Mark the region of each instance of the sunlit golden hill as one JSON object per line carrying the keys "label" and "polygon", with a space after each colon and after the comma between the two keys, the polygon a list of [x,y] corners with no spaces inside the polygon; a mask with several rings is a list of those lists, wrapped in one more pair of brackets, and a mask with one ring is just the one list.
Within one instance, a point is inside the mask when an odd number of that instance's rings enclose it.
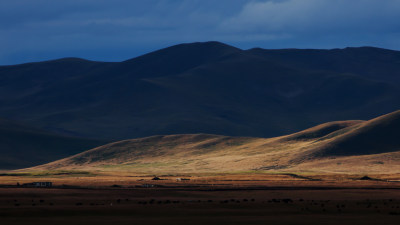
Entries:
{"label": "sunlit golden hill", "polygon": [[332,172],[355,173],[400,173],[400,110],[368,121],[342,121],[326,123],[291,135],[273,138],[233,137],[204,134],[195,134],[154,136],[145,138],[126,140],[104,145],[64,159],[29,169],[32,170],[67,170],[130,171],[140,173],[146,173],[163,174],[172,173],[245,172],[284,172]]}

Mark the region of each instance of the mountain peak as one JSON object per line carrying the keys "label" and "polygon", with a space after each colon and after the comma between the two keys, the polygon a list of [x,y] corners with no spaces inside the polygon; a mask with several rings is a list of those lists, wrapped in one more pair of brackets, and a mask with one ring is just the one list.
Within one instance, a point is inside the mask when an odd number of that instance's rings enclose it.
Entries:
{"label": "mountain peak", "polygon": [[[122,62],[118,69],[122,74],[136,77],[145,78],[155,77],[181,73],[194,68],[217,60],[227,55],[228,55],[243,51],[239,49],[222,43],[212,41],[214,42],[202,42],[179,44],[162,49]],[[135,69],[140,67],[140,69]]]}
{"label": "mountain peak", "polygon": [[198,56],[205,57],[210,57],[222,55],[236,52],[241,51],[240,49],[220,42],[214,41],[207,42],[198,42],[178,44],[165,48],[134,58],[124,61],[127,62],[131,62],[138,59],[148,59],[154,57],[154,58],[159,57],[168,58],[172,56],[179,57],[194,57]]}
{"label": "mountain peak", "polygon": [[214,48],[220,48],[233,49],[240,50],[240,49],[224,43],[216,41],[208,41],[206,42],[197,42],[185,43],[172,46],[170,47],[191,47]]}

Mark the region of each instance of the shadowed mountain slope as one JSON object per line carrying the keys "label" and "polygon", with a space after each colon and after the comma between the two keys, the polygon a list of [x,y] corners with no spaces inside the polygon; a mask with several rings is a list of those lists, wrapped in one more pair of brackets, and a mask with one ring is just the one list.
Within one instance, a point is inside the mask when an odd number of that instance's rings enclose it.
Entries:
{"label": "shadowed mountain slope", "polygon": [[[32,170],[65,169],[117,171],[124,170],[141,173],[171,173],[194,172],[233,172],[256,171],[324,171],[333,172],[338,171],[350,173],[357,171],[366,172],[371,171],[384,173],[400,171],[400,141],[398,135],[400,131],[400,110],[390,114],[368,121],[342,121],[326,123],[291,135],[273,138],[230,137],[226,136],[201,134],[156,136],[115,142],[86,151],[71,157],[33,168]],[[322,167],[312,167],[318,164]]]}
{"label": "shadowed mountain slope", "polygon": [[43,163],[50,162],[60,158],[69,156],[80,152],[86,149],[95,147],[103,144],[106,142],[101,141],[56,135],[34,128],[2,119],[0,122],[0,169],[13,169],[37,165]]}
{"label": "shadowed mountain slope", "polygon": [[341,132],[346,128],[351,129],[356,126],[354,125],[359,125],[363,123],[363,121],[339,121],[335,122],[330,122],[319,125],[291,135],[286,136],[288,137],[283,138],[283,140],[288,141],[309,140],[317,139],[318,138],[322,138],[332,133],[335,133],[336,131]]}
{"label": "shadowed mountain slope", "polygon": [[[0,116],[36,126],[56,133],[85,137],[117,140],[163,134],[192,133],[210,133],[233,136],[271,137],[296,132],[325,122],[350,119],[368,119],[396,110],[400,102],[400,89],[395,82],[399,52],[373,49],[373,54],[363,48],[324,51],[320,50],[296,50],[294,55],[285,53],[293,50],[242,50],[217,42],[207,42],[177,45],[119,63],[95,62],[71,58],[46,62],[0,67]],[[381,59],[385,62],[377,65],[376,70],[361,70],[363,65],[369,67]],[[330,56],[336,51],[340,52],[339,56]],[[390,73],[386,73],[388,68],[392,68]],[[316,57],[313,52],[318,52]]]}
{"label": "shadowed mountain slope", "polygon": [[329,156],[345,156],[352,155],[375,154],[397,151],[400,151],[400,111],[394,112],[366,122],[359,124],[348,129],[341,130],[331,133],[323,139],[331,139],[333,140],[316,151],[316,156],[322,157]]}
{"label": "shadowed mountain slope", "polygon": [[398,51],[384,49],[371,47],[358,47],[360,48],[348,47],[350,48],[325,50],[311,49],[293,49],[269,50],[257,48],[248,50],[249,53],[262,57],[272,62],[278,63],[296,68],[300,68],[308,70],[315,70],[328,71],[340,73],[349,73],[359,75],[371,79],[386,82],[393,82],[400,86],[400,78],[399,74],[400,68],[400,55]]}

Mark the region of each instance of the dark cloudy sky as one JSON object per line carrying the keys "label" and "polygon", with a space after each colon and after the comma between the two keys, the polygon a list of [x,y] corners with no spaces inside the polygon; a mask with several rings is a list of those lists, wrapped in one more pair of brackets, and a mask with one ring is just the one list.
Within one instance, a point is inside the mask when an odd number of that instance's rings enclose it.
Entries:
{"label": "dark cloudy sky", "polygon": [[400,50],[400,0],[195,0],[11,0],[0,0],[0,65],[13,64],[31,61],[37,61],[72,56],[95,60],[117,61],[126,59],[177,43],[215,40],[227,43],[245,49],[253,47],[272,48],[340,48],[348,46],[373,46]]}

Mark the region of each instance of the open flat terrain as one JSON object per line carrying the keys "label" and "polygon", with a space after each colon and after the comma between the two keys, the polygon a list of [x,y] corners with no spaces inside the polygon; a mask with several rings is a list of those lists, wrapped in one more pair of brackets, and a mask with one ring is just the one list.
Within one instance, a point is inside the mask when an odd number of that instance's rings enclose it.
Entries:
{"label": "open flat terrain", "polygon": [[[0,178],[0,224],[111,224],[189,224],[303,224],[397,224],[400,219],[400,174],[384,175],[364,178],[359,175],[337,175],[333,174],[315,175],[281,174],[203,174],[169,175],[159,176],[160,180],[152,180],[153,176],[141,174],[87,174],[69,173],[65,172],[56,174],[9,174]],[[11,186],[17,182],[24,183],[34,181],[54,181],[54,188],[26,188]]]}

